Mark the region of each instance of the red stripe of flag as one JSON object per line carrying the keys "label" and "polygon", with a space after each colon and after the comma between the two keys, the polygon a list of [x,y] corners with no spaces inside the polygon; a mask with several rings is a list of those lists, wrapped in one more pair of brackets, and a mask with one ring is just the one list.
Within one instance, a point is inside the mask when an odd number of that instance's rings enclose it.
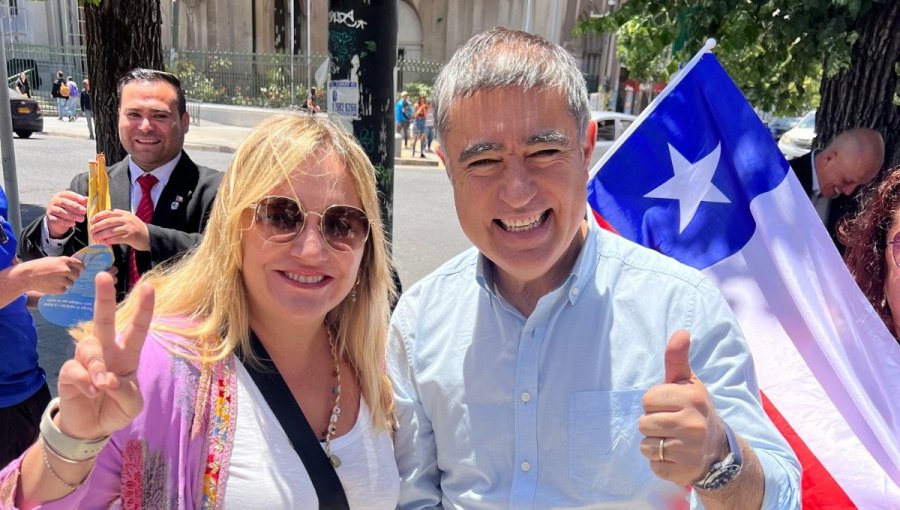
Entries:
{"label": "red stripe of flag", "polygon": [[592,212],[600,227],[608,231],[618,234],[614,227],[605,220],[602,216],[592,209],[591,212]]}
{"label": "red stripe of flag", "polygon": [[[802,505],[803,509],[830,510],[856,509],[856,506],[841,487],[789,424],[766,396],[762,394],[762,401],[764,410],[794,451],[801,465],[802,471],[801,485],[802,491]],[[592,211],[600,227],[614,233],[619,233],[605,219],[596,212]]]}
{"label": "red stripe of flag", "polygon": [[826,509],[830,510],[845,509],[856,509],[856,506],[836,481],[766,396],[762,393],[762,401],[764,410],[792,448],[801,463],[802,471],[802,508],[807,509]]}

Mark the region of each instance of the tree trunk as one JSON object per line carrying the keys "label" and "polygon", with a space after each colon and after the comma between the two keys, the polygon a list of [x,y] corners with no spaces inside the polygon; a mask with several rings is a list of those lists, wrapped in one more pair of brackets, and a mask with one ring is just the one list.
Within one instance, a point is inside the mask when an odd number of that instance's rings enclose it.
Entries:
{"label": "tree trunk", "polygon": [[816,120],[817,146],[824,146],[838,134],[847,129],[857,127],[868,127],[878,130],[885,139],[885,164],[881,171],[900,165],[900,107],[893,102],[896,94],[900,94],[900,80],[897,73],[897,66],[900,59],[900,2],[893,0],[885,2],[874,3],[871,11],[859,20],[858,30],[859,38],[852,48],[850,68],[830,78],[824,77],[821,86],[821,101]]}
{"label": "tree trunk", "polygon": [[161,22],[159,0],[101,0],[98,5],[85,5],[85,23],[87,62],[92,89],[92,108],[96,124],[96,139],[97,151],[105,153],[108,164],[120,161],[127,155],[119,142],[117,126],[118,111],[117,88],[118,79],[134,68],[140,67],[162,70],[163,66],[160,32]]}

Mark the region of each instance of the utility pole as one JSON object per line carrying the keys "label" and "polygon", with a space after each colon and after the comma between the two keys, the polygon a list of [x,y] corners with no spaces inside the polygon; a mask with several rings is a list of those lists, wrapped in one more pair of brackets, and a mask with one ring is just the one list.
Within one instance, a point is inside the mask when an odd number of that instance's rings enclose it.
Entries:
{"label": "utility pole", "polygon": [[353,133],[367,154],[375,169],[385,231],[390,239],[392,228],[392,210],[394,175],[394,71],[397,61],[398,27],[398,0],[329,0],[329,50],[331,70],[327,93],[329,114],[340,118],[345,125],[352,126]]}
{"label": "utility pole", "polygon": [[295,11],[294,6],[295,0],[289,0],[289,41],[290,77],[290,105],[292,108],[295,104]]}
{"label": "utility pole", "polygon": [[524,24],[523,31],[531,33],[532,31],[533,5],[533,0],[526,0],[525,11]]}
{"label": "utility pole", "polygon": [[306,51],[306,60],[307,92],[308,94],[312,86],[312,75],[311,71],[312,51],[312,39],[311,35],[312,31],[312,11],[311,0],[307,0],[306,5]]}
{"label": "utility pole", "polygon": [[[7,196],[9,221],[17,237],[22,229],[19,197],[11,115],[11,108],[9,96],[7,65],[0,65],[0,83],[4,84],[0,88],[0,153],[2,153],[2,167],[4,179],[4,191]],[[6,38],[5,27],[0,22],[0,62],[7,62],[6,53]]]}
{"label": "utility pole", "polygon": [[179,0],[172,0],[172,23],[170,53],[170,72],[176,72],[177,52],[179,37],[179,19],[180,13]]}

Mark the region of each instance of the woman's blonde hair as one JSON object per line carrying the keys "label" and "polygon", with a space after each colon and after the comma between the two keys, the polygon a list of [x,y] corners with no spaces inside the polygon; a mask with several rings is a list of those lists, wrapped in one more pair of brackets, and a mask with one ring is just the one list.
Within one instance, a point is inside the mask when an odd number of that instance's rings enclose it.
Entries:
{"label": "woman's blonde hair", "polygon": [[[371,221],[370,233],[359,269],[355,300],[347,298],[327,314],[326,323],[333,329],[338,352],[349,361],[358,378],[362,394],[372,411],[374,421],[381,428],[391,425],[393,400],[390,385],[383,368],[391,300],[395,293],[375,182],[374,168],[357,142],[329,121],[310,115],[275,116],[257,126],[239,147],[219,189],[202,242],[177,262],[154,269],[142,278],[142,283],[152,285],[156,294],[155,317],[188,317],[188,325],[175,325],[168,321],[154,322],[154,329],[176,333],[196,343],[191,350],[200,353],[196,359],[206,363],[219,360],[231,354],[239,345],[244,353],[250,353],[248,303],[242,276],[241,236],[245,234],[244,212],[286,180],[305,163],[334,155],[344,162],[361,201],[363,210]],[[136,312],[138,300],[132,294],[121,304],[116,321],[119,332]]]}

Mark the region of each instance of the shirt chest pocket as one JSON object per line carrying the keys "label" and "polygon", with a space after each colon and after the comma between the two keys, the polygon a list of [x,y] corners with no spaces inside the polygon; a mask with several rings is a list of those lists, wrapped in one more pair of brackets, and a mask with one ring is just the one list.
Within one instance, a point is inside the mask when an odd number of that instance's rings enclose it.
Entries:
{"label": "shirt chest pocket", "polygon": [[612,496],[627,496],[642,492],[653,475],[645,458],[641,455],[639,446],[642,436],[637,429],[639,417],[643,414],[642,397],[646,390],[576,392],[569,396],[568,423],[568,468],[571,479],[585,488]]}

